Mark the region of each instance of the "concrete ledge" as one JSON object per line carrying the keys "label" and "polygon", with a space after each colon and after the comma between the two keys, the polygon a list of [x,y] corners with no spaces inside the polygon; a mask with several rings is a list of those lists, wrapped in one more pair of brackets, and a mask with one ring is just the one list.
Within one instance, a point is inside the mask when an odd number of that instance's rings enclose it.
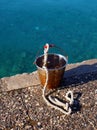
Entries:
{"label": "concrete ledge", "polygon": [[[39,85],[40,83],[37,72],[36,70],[35,72],[33,72],[29,74],[28,73],[20,74],[14,76],[1,78],[0,81],[1,87],[3,92],[4,91],[8,91],[16,89],[25,88],[31,86]],[[90,60],[84,61],[80,63],[72,64],[68,64],[66,68],[65,75],[63,75],[67,78],[74,75],[79,75],[85,73],[94,72],[92,71],[97,71],[97,59],[92,59],[94,60]]]}
{"label": "concrete ledge", "polygon": [[88,60],[78,63],[72,64],[68,64],[66,68],[65,77],[69,77],[73,75],[78,75],[86,73],[88,73],[92,72],[97,71],[97,59],[92,59],[94,60]]}
{"label": "concrete ledge", "polygon": [[32,86],[39,85],[40,83],[39,79],[38,78],[37,71],[34,72],[29,74],[27,73],[19,74],[14,76],[3,78],[1,80],[1,85],[2,91],[8,91],[16,89],[24,88]]}

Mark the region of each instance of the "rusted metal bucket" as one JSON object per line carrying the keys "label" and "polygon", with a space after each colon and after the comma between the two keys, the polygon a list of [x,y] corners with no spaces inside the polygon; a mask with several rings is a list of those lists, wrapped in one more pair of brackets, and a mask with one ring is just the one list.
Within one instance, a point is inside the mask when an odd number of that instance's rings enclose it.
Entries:
{"label": "rusted metal bucket", "polygon": [[[60,54],[52,53],[50,54],[49,52],[47,60],[47,65],[46,65],[48,72],[48,77],[47,88],[52,89],[58,88],[60,84],[64,74],[66,66],[68,61],[66,57]],[[42,56],[38,56],[35,61],[36,67],[37,67],[40,80],[42,86],[44,86],[46,81],[47,75],[46,76],[46,71],[43,67],[42,69],[44,59],[44,55],[40,55]]]}

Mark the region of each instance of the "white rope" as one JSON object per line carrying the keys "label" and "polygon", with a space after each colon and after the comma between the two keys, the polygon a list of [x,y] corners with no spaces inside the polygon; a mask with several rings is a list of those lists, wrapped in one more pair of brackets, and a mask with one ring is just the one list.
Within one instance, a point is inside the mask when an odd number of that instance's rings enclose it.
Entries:
{"label": "white rope", "polygon": [[49,94],[48,99],[45,95],[45,93],[48,82],[48,71],[47,66],[46,68],[48,53],[47,55],[49,48],[49,44],[46,44],[44,48],[44,63],[42,68],[45,70],[46,74],[46,79],[45,84],[43,88],[43,95],[42,93],[43,98],[47,104],[48,105],[58,110],[67,115],[71,114],[72,111],[70,106],[72,103],[73,104],[74,99],[73,98],[73,93],[74,92],[70,91],[67,92],[65,97],[70,103],[70,105],[69,104],[69,103],[64,103],[62,102],[58,99],[54,97],[51,97]]}
{"label": "white rope", "polygon": [[[73,96],[73,92],[72,91],[68,91],[66,94],[65,98],[70,101],[70,104],[73,104],[74,101]],[[69,96],[70,96],[70,97],[69,98]]]}

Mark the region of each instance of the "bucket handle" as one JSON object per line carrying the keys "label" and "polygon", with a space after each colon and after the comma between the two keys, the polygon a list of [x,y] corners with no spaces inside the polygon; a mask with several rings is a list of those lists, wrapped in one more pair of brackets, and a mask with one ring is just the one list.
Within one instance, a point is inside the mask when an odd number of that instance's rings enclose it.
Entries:
{"label": "bucket handle", "polygon": [[63,54],[66,58],[67,60],[68,58],[68,56],[64,50],[60,47],[53,44],[55,48],[57,48],[60,52],[64,53]]}
{"label": "bucket handle", "polygon": [[[68,56],[64,50],[60,47],[55,45],[56,44],[49,44],[50,49],[51,48],[55,47],[56,48],[61,52],[63,53],[67,60],[68,60]],[[37,58],[42,50],[46,47],[44,45],[43,47],[39,49],[35,57]],[[33,64],[36,64],[34,60]]]}

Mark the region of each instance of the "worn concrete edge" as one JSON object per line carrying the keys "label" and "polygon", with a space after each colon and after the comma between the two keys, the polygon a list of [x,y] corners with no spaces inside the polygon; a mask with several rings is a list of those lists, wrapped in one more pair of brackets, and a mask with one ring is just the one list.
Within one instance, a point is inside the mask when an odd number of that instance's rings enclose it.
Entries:
{"label": "worn concrete edge", "polygon": [[[0,89],[3,91],[11,91],[11,90],[24,88],[32,86],[32,87],[40,84],[40,83],[37,71],[35,71],[31,73],[27,73],[19,74],[9,77],[5,77],[0,79]],[[88,60],[78,63],[73,64],[69,64],[66,66],[66,70],[65,71],[64,76],[67,78],[74,75],[78,75],[86,73],[90,73],[91,72],[97,71],[97,59],[91,59],[93,60]]]}

